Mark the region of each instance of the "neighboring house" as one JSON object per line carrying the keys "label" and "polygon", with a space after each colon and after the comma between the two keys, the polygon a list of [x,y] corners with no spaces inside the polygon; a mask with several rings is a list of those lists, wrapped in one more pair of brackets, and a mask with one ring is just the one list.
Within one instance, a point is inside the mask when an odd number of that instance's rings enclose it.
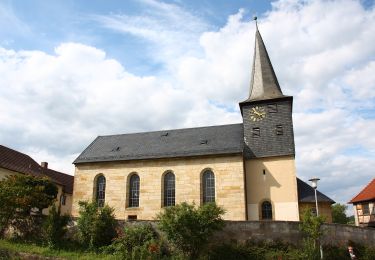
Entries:
{"label": "neighboring house", "polygon": [[[48,163],[43,161],[40,165],[29,156],[17,151],[4,146],[0,144],[0,180],[10,175],[26,174],[38,177],[46,177],[50,178],[52,182],[56,184],[58,188],[57,203],[56,201],[57,206],[61,205],[61,214],[71,214],[72,197],[74,177],[70,175],[59,172],[48,168]],[[42,213],[48,213],[47,208]]]}
{"label": "neighboring house", "polygon": [[[105,136],[99,136],[83,151],[75,161],[75,176],[72,215],[78,216],[78,201],[95,199],[101,205],[107,204],[115,209],[116,218],[133,220],[137,219],[148,220],[153,219],[163,208],[185,201],[199,205],[209,202],[215,202],[226,210],[224,220],[283,220],[298,221],[300,217],[295,164],[295,150],[292,117],[293,96],[283,95],[260,33],[256,29],[254,57],[249,96],[245,101],[239,103],[243,123],[235,124],[128,134]],[[170,113],[178,113],[178,109],[172,108]]]}
{"label": "neighboring house", "polygon": [[354,210],[355,222],[356,226],[369,227],[375,227],[375,179],[373,179],[366,187],[349,202],[353,204]]}
{"label": "neighboring house", "polygon": [[[300,218],[302,217],[303,212],[307,209],[311,210],[312,212],[316,214],[316,209],[315,192],[313,188],[308,184],[297,178],[298,194]],[[331,205],[335,203],[334,201],[322,193],[317,190],[318,210],[320,215],[325,217],[327,223],[332,223],[332,210]]]}

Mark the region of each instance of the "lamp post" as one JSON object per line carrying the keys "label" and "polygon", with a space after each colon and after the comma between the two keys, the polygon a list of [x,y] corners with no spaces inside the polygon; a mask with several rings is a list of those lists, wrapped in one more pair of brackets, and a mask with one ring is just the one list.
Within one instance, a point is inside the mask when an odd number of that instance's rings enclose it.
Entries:
{"label": "lamp post", "polygon": [[[314,189],[315,195],[316,210],[317,218],[319,215],[318,203],[317,196],[317,184],[320,179],[315,177],[316,178],[309,179],[309,180],[311,183],[311,187]],[[322,260],[323,258],[323,251],[321,243],[320,244],[320,254]]]}

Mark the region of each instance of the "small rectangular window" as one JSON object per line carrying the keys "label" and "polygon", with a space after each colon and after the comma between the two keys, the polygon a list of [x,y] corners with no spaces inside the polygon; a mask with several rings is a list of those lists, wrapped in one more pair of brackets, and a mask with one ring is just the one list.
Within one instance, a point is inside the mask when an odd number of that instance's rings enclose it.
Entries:
{"label": "small rectangular window", "polygon": [[281,125],[276,125],[276,135],[283,135],[283,126]]}
{"label": "small rectangular window", "polygon": [[60,199],[61,203],[61,205],[65,205],[66,203],[66,196],[65,195],[61,195]]}
{"label": "small rectangular window", "polygon": [[126,218],[130,221],[136,221],[137,219],[137,215],[128,215],[128,218]]}
{"label": "small rectangular window", "polygon": [[255,137],[260,137],[260,128],[258,127],[254,128],[252,130],[252,136]]}
{"label": "small rectangular window", "polygon": [[266,107],[268,107],[268,112],[271,113],[277,113],[278,112],[277,105],[278,104],[270,104]]}
{"label": "small rectangular window", "polygon": [[363,205],[363,215],[369,215],[370,214],[369,205],[368,203],[364,204]]}

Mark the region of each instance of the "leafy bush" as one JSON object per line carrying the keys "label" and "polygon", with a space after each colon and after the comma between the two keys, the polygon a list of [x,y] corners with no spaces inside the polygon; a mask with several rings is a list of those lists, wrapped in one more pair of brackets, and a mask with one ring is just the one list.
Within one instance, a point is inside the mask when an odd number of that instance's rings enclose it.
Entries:
{"label": "leafy bush", "polygon": [[358,259],[371,260],[375,259],[375,246],[369,247],[371,246],[365,246],[361,244],[353,242],[354,241],[349,241],[349,243],[348,244],[353,247],[354,253]]}
{"label": "leafy bush", "polygon": [[79,217],[77,221],[78,231],[78,236],[80,241],[84,247],[91,249],[97,249],[100,247],[109,245],[113,240],[116,236],[116,232],[117,222],[114,216],[114,209],[106,205],[103,207],[99,207],[96,202],[79,201]]}
{"label": "leafy bush", "polygon": [[195,259],[198,257],[202,250],[207,244],[208,240],[215,230],[216,231],[220,230],[225,226],[222,217],[225,211],[213,203],[204,204],[203,206],[196,208],[194,204],[190,205],[185,202],[172,207],[167,207],[164,212],[160,213],[157,217],[159,221],[159,227],[166,235],[168,240],[177,248],[190,258]]}
{"label": "leafy bush", "polygon": [[113,244],[106,248],[105,252],[113,253],[121,257],[121,259],[157,259],[161,257],[161,255],[166,253],[166,250],[162,247],[165,247],[155,231],[150,224],[134,224],[134,225],[125,226],[123,235],[122,235],[113,242]]}
{"label": "leafy bush", "polygon": [[350,259],[349,252],[348,254],[348,249],[344,247],[340,247],[329,245],[327,245],[323,247],[324,254],[324,258],[326,259],[335,260],[339,260]]}
{"label": "leafy bush", "polygon": [[293,246],[278,241],[270,242],[258,242],[248,241],[245,243],[237,243],[233,242],[229,244],[224,244],[213,247],[208,255],[205,259],[220,260],[229,260],[262,259],[290,259],[288,260],[297,259],[305,259],[301,252]]}
{"label": "leafy bush", "polygon": [[48,245],[48,246],[53,248],[59,246],[61,246],[61,242],[63,238],[67,231],[67,225],[70,219],[71,218],[67,215],[63,215],[61,216],[60,208],[56,208],[55,204],[53,204],[49,210],[49,214],[46,218],[43,225],[44,237]]}
{"label": "leafy bush", "polygon": [[303,246],[305,257],[308,259],[320,259],[320,251],[319,249],[320,241],[324,233],[322,229],[322,226],[326,219],[322,216],[316,216],[308,209],[303,212],[302,222],[300,226],[300,230],[304,233],[305,237],[303,240]]}
{"label": "leafy bush", "polygon": [[347,205],[337,203],[331,206],[332,210],[332,221],[333,223],[344,224],[348,224],[350,220],[349,217],[346,216],[346,211],[348,207]]}
{"label": "leafy bush", "polygon": [[52,205],[56,198],[58,191],[56,185],[51,182],[48,178],[42,178],[26,175],[11,175],[0,181],[0,236],[3,236],[5,231],[11,226],[14,230],[14,234],[22,238],[28,238],[32,237],[39,232],[38,228],[40,227],[41,219],[41,213],[42,209],[47,208]]}

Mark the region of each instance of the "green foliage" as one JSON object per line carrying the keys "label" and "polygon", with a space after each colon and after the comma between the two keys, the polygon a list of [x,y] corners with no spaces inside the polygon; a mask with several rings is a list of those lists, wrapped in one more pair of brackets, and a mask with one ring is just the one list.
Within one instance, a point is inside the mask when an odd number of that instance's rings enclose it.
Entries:
{"label": "green foliage", "polygon": [[166,249],[163,241],[158,238],[157,234],[150,224],[135,224],[124,227],[124,232],[121,236],[114,241],[113,244],[106,248],[105,252],[109,252],[121,257],[121,259],[160,259],[162,255],[166,253]]}
{"label": "green foliage", "polygon": [[17,235],[26,238],[31,236],[35,233],[40,221],[41,210],[52,205],[56,198],[58,190],[55,184],[53,184],[48,178],[42,178],[26,175],[14,175],[12,176],[8,176],[0,182],[0,236],[3,236],[5,232],[11,225]]}
{"label": "green foliage", "polygon": [[78,231],[78,236],[80,241],[84,247],[91,249],[97,249],[100,247],[109,245],[116,236],[116,232],[117,222],[114,216],[114,209],[106,205],[103,207],[99,207],[96,202],[79,201],[79,217],[77,221]]}
{"label": "green foliage", "polygon": [[345,247],[340,247],[328,245],[323,247],[324,255],[324,259],[337,260],[350,259],[348,251],[349,250]]}
{"label": "green foliage", "polygon": [[60,212],[60,208],[56,208],[55,204],[53,204],[49,211],[49,215],[46,218],[43,224],[44,237],[48,245],[48,246],[52,248],[61,246],[61,241],[62,243],[63,238],[67,231],[67,225],[70,219],[71,218],[67,215],[63,215],[61,216]]}
{"label": "green foliage", "polygon": [[319,244],[320,240],[324,233],[322,229],[322,225],[325,221],[325,218],[322,216],[316,216],[308,209],[303,212],[302,221],[301,226],[300,224],[300,229],[306,237],[303,240],[304,253],[307,259],[320,259]]}
{"label": "green foliage", "polygon": [[119,258],[113,255],[83,251],[83,250],[75,247],[71,247],[54,249],[47,246],[37,245],[35,243],[25,242],[10,240],[0,240],[0,259],[49,259],[84,260],[119,260]]}
{"label": "green foliage", "polygon": [[358,243],[352,242],[354,241],[349,241],[349,245],[353,247],[354,254],[355,254],[358,259],[371,260],[375,259],[375,246],[369,247],[363,245]]}
{"label": "green foliage", "polygon": [[245,243],[239,243],[233,242],[229,244],[224,244],[213,247],[210,252],[205,258],[211,260],[233,260],[262,259],[287,259],[291,260],[298,259],[305,259],[303,254],[298,249],[291,245],[283,243],[279,241],[269,242],[258,242],[248,241]]}
{"label": "green foliage", "polygon": [[333,205],[332,206],[332,219],[333,223],[344,224],[348,224],[349,220],[349,219],[346,215],[345,211],[346,211],[348,207],[346,205],[337,203]]}
{"label": "green foliage", "polygon": [[347,224],[350,225],[355,225],[355,219],[354,215],[352,215],[348,217],[348,221]]}
{"label": "green foliage", "polygon": [[215,230],[216,231],[220,230],[224,227],[224,223],[222,216],[225,212],[224,210],[213,203],[204,204],[198,208],[185,202],[173,207],[169,207],[165,208],[165,211],[158,215],[159,225],[160,230],[166,234],[168,240],[177,248],[190,258],[195,259],[198,257],[202,250],[207,244],[208,240]]}

